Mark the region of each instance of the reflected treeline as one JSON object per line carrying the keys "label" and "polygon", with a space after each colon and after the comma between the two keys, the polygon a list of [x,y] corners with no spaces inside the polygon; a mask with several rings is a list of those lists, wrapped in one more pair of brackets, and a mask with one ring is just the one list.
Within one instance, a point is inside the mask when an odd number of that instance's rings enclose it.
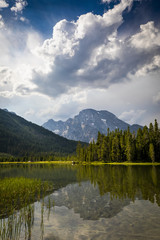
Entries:
{"label": "reflected treeline", "polygon": [[[33,236],[33,224],[38,230],[41,237],[37,239],[43,239],[45,229],[46,213],[49,218],[54,202],[57,207],[65,206],[69,209],[74,209],[74,213],[79,213],[81,218],[89,220],[96,220],[100,218],[109,218],[114,216],[130,203],[130,200],[141,199],[148,200],[153,203],[156,202],[160,206],[160,166],[114,166],[110,165],[104,166],[84,166],[80,165],[68,166],[38,165],[21,165],[19,166],[0,166],[0,173],[0,239],[5,240],[18,240],[20,239],[31,240]],[[55,188],[58,190],[54,192]]]}
{"label": "reflected treeline", "polygon": [[100,194],[103,195],[106,193],[110,192],[110,196],[113,198],[125,199],[128,198],[134,201],[136,198],[141,199],[148,200],[153,203],[156,202],[160,207],[160,167],[156,166],[111,166],[106,166],[101,167],[89,166],[79,166],[78,170],[78,174],[77,176],[79,181],[81,181],[85,178],[89,178],[92,184],[98,185]]}
{"label": "reflected treeline", "polygon": [[72,183],[77,181],[77,171],[75,167],[70,165],[64,165],[66,166],[61,165],[45,164],[8,164],[3,164],[5,165],[0,165],[0,178],[13,177],[22,177],[34,179],[39,179],[43,181],[48,181],[53,183],[55,189],[66,186],[67,184]]}
{"label": "reflected treeline", "polygon": [[[34,222],[34,202],[38,200],[39,202],[42,198],[41,211],[41,224],[40,229],[43,229],[43,224],[44,202],[44,198],[52,188],[52,184],[38,180],[29,179],[20,177],[22,178],[5,178],[0,180],[0,235],[0,239],[5,240],[18,240],[24,233],[24,240],[31,240],[31,232]],[[48,215],[50,214],[50,210],[53,205],[53,201],[52,204],[48,197],[48,202],[47,206],[48,210]],[[43,240],[43,230],[41,235]]]}

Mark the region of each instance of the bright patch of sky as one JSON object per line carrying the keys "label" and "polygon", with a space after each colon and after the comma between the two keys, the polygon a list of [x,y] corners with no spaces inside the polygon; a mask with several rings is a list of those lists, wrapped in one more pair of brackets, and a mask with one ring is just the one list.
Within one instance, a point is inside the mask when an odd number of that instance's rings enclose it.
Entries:
{"label": "bright patch of sky", "polygon": [[156,118],[160,123],[160,24],[160,2],[155,0],[91,0],[74,1],[70,0],[41,0],[37,1],[27,0],[0,0],[0,108],[6,108],[35,123],[42,124],[50,118],[64,120],[75,115],[81,110],[87,108],[93,108],[97,110],[107,110],[131,124],[138,123],[143,125],[148,124]]}

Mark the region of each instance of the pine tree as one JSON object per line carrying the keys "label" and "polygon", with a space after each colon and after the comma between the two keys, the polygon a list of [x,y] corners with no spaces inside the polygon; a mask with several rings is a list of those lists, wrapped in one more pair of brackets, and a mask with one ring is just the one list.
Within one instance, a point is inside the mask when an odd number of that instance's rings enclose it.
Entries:
{"label": "pine tree", "polygon": [[149,146],[149,155],[152,162],[153,164],[155,161],[155,156],[154,147],[153,143],[150,143]]}
{"label": "pine tree", "polygon": [[79,141],[77,145],[76,152],[78,160],[79,159],[81,154],[81,149],[82,147],[80,141]]}
{"label": "pine tree", "polygon": [[140,128],[137,133],[131,133],[129,127],[126,131],[121,131],[117,130],[110,132],[108,128],[107,136],[98,132],[97,140],[96,144],[94,141],[90,143],[88,147],[82,147],[79,141],[76,152],[77,153],[77,157],[79,161],[88,161],[86,162],[97,161],[109,162],[113,161],[115,162],[130,161],[128,162],[137,161],[135,162],[149,161],[151,162],[160,161],[160,129],[159,131],[157,120],[155,120],[154,127],[152,123],[149,126],[149,130],[146,125],[143,130]]}
{"label": "pine tree", "polygon": [[112,141],[112,150],[111,155],[112,161],[116,162],[120,162],[120,145],[119,141],[118,136],[115,136]]}
{"label": "pine tree", "polygon": [[126,152],[126,158],[128,162],[131,162],[132,160],[132,141],[131,136],[127,136],[126,145],[126,149],[125,154]]}

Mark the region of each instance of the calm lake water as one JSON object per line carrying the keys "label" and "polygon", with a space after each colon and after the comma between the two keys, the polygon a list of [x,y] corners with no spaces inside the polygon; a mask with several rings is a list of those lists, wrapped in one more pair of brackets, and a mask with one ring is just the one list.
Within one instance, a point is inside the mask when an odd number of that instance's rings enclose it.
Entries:
{"label": "calm lake water", "polygon": [[160,239],[160,166],[80,166],[76,165],[72,166],[36,165],[0,165],[0,178],[3,179],[17,177],[21,177],[35,179],[40,179],[43,181],[47,181],[53,186],[53,190],[47,193],[44,198],[32,203],[28,206],[16,210],[13,215],[3,217],[0,210],[0,239],[4,240],[9,239],[13,240],[16,239],[37,240],[41,239],[46,240],[87,240],[91,239],[100,240],[145,240]]}

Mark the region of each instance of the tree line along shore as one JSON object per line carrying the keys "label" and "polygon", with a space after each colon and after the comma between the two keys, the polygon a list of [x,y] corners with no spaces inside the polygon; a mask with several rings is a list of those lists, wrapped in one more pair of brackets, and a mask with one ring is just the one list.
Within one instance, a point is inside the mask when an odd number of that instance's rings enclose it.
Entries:
{"label": "tree line along shore", "polygon": [[114,131],[110,132],[108,128],[107,136],[98,132],[97,142],[92,141],[86,148],[86,146],[82,147],[80,143],[78,144],[76,154],[78,160],[84,162],[93,162],[95,161],[107,163],[111,163],[118,162],[116,163],[126,162],[131,163],[142,162],[151,163],[160,162],[160,130],[158,126],[157,120],[155,120],[154,125],[151,123],[149,124],[149,128],[145,125],[143,129],[139,128],[136,134],[135,132],[131,133],[129,128],[124,131],[117,129]]}
{"label": "tree line along shore", "polygon": [[64,162],[73,163],[82,163],[86,164],[103,163],[153,163],[160,163],[160,130],[158,126],[157,120],[155,120],[154,124],[150,123],[148,128],[146,125],[143,129],[139,128],[137,133],[131,132],[129,128],[124,131],[117,129],[115,131],[111,131],[108,129],[107,135],[101,134],[99,131],[98,134],[97,141],[93,141],[88,144],[82,144],[79,141],[77,145],[76,153],[68,155],[64,154],[48,152],[44,152],[36,154],[26,154],[25,156],[17,157],[8,154],[2,153],[0,155],[0,162],[45,162],[66,163]]}

